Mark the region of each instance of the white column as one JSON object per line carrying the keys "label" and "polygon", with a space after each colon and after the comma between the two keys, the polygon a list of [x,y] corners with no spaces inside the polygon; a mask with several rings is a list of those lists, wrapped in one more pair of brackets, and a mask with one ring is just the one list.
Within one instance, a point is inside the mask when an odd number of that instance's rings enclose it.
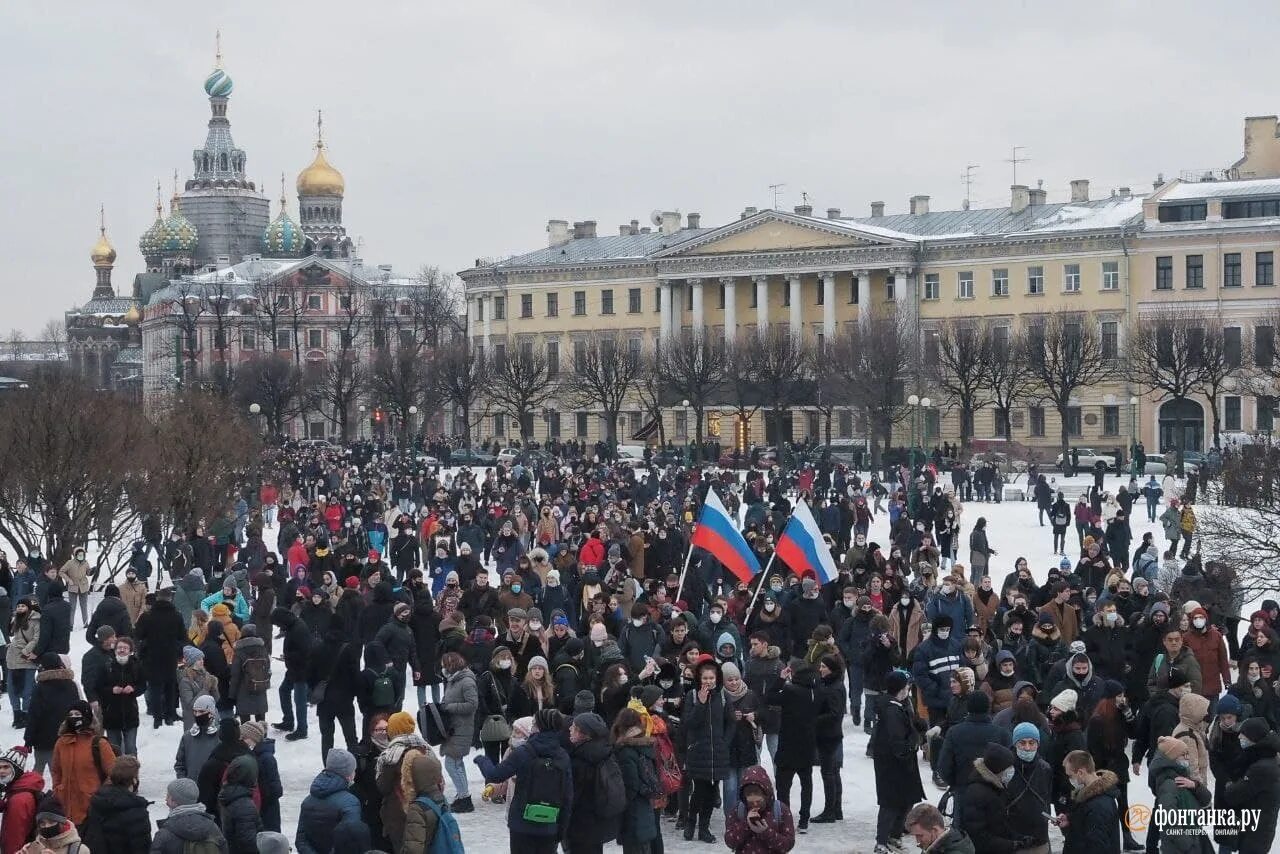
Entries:
{"label": "white column", "polygon": [[853,279],[857,281],[857,294],[858,298],[857,307],[857,317],[859,323],[864,322],[868,314],[868,309],[870,302],[870,277],[868,271],[854,271],[853,275]]}
{"label": "white column", "polygon": [[794,340],[802,340],[803,332],[802,321],[801,275],[796,274],[788,276],[790,320],[789,321],[790,333]]}
{"label": "white column", "polygon": [[478,312],[479,296],[468,298],[468,306],[465,332],[469,347],[474,338]]}
{"label": "white column", "polygon": [[660,316],[659,339],[660,343],[665,343],[670,339],[672,323],[672,307],[671,303],[672,295],[669,280],[659,280],[659,296]]}
{"label": "white column", "polygon": [[726,344],[732,345],[736,331],[736,279],[732,277],[721,277],[720,282],[724,289],[724,331]]}
{"label": "white column", "polygon": [[910,268],[901,268],[894,271],[895,279],[895,303],[902,304],[909,299],[908,292],[911,288],[913,272]]}
{"label": "white column", "polygon": [[483,296],[479,298],[484,306],[482,326],[485,350],[489,353],[492,331],[492,326],[493,302],[492,298]]}
{"label": "white column", "polygon": [[687,280],[692,292],[692,317],[691,322],[694,337],[701,337],[704,332],[704,327],[703,278],[692,278]]}
{"label": "white column", "polygon": [[823,328],[824,340],[830,344],[835,334],[835,272],[822,272],[821,277],[821,286],[823,290]]}
{"label": "white column", "polygon": [[767,330],[769,322],[768,311],[768,276],[756,276],[752,278],[755,284],[757,305],[757,332],[761,334]]}

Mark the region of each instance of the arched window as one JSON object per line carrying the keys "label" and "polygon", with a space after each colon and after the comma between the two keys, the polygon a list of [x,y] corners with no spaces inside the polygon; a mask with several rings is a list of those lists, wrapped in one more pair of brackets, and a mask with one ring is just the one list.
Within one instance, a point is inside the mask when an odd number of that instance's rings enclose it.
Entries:
{"label": "arched window", "polygon": [[228,167],[228,160],[227,156],[224,152],[219,158],[220,170],[226,171]]}
{"label": "arched window", "polygon": [[202,157],[203,162],[202,166],[203,170],[207,172],[210,168],[210,163],[209,156],[206,152]]}

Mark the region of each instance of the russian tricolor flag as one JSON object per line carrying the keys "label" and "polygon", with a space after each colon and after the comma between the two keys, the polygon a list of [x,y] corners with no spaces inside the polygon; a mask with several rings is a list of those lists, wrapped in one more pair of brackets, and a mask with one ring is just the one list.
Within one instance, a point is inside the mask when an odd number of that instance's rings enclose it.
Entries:
{"label": "russian tricolor flag", "polygon": [[745,582],[760,572],[759,562],[713,489],[709,489],[691,540],[691,545],[703,548],[717,559],[738,579]]}
{"label": "russian tricolor flag", "polygon": [[834,580],[838,573],[834,560],[824,541],[818,525],[805,501],[798,499],[793,513],[776,545],[776,556],[781,559],[798,575],[803,576],[806,571],[812,572],[821,585]]}

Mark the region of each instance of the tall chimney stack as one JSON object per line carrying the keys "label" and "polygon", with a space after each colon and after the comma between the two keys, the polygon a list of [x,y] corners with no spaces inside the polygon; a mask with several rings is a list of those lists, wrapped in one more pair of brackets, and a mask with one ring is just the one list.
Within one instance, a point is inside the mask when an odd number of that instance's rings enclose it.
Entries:
{"label": "tall chimney stack", "polygon": [[794,207],[794,213],[803,216],[811,216],[813,211],[812,205],[802,204]]}
{"label": "tall chimney stack", "polygon": [[1030,194],[1027,185],[1011,185],[1011,213],[1017,214],[1023,212],[1030,204]]}
{"label": "tall chimney stack", "polygon": [[691,229],[700,229],[700,213],[691,212],[686,215],[686,228]]}
{"label": "tall chimney stack", "polygon": [[661,214],[661,232],[665,235],[673,234],[680,230],[680,223],[681,217],[678,212],[670,211],[663,211]]}
{"label": "tall chimney stack", "polygon": [[827,208],[827,219],[837,219],[841,218],[841,208]]}
{"label": "tall chimney stack", "polygon": [[927,195],[915,195],[910,198],[909,203],[909,209],[911,214],[916,215],[928,214],[929,210],[929,205],[930,197]]}
{"label": "tall chimney stack", "polygon": [[568,241],[571,237],[571,233],[569,229],[569,223],[564,220],[553,219],[548,221],[546,228],[548,236],[548,246],[553,247]]}
{"label": "tall chimney stack", "polygon": [[870,203],[871,211],[871,217],[875,218],[884,216],[884,211],[885,203],[882,201],[874,201]]}
{"label": "tall chimney stack", "polygon": [[1047,192],[1042,187],[1029,190],[1029,202],[1031,206],[1042,206],[1046,204],[1047,198]]}
{"label": "tall chimney stack", "polygon": [[1074,203],[1089,201],[1089,179],[1075,179],[1070,182],[1070,200]]}

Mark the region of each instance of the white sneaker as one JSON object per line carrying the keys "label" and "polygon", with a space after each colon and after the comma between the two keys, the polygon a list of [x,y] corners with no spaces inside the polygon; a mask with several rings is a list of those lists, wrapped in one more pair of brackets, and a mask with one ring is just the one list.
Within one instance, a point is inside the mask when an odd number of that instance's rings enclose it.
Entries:
{"label": "white sneaker", "polygon": [[898,852],[907,852],[907,849],[900,838],[893,838],[891,837],[888,844],[891,851]]}

